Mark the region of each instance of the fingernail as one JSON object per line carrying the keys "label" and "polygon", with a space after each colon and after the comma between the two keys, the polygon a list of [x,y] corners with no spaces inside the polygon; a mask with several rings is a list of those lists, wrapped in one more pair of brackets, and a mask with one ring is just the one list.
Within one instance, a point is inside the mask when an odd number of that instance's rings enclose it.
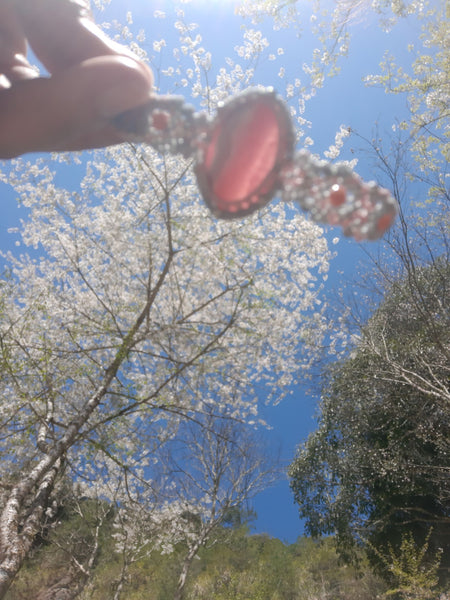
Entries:
{"label": "fingernail", "polygon": [[130,139],[140,140],[144,138],[149,131],[152,121],[151,103],[147,102],[145,104],[121,113],[113,117],[112,122],[117,129],[127,134]]}

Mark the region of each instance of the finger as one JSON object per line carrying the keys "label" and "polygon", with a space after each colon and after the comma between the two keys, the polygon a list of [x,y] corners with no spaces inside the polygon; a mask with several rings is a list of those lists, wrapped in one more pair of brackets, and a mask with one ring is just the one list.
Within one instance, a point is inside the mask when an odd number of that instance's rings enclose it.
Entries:
{"label": "finger", "polygon": [[17,54],[12,59],[5,63],[0,60],[0,89],[5,88],[9,88],[15,82],[38,77],[38,73],[35,68],[34,69],[23,55]]}
{"label": "finger", "polygon": [[151,94],[152,79],[147,69],[138,62],[125,57],[114,56],[104,56],[88,60],[48,79],[41,78],[20,82],[8,89],[0,91],[0,158],[9,158],[28,152],[79,149],[85,144],[90,147],[112,144],[124,141],[124,137],[110,126],[111,119],[118,114],[147,102]]}
{"label": "finger", "polygon": [[0,55],[2,60],[6,57],[8,58],[18,53],[24,55],[26,54],[26,42],[23,28],[11,0],[0,0]]}
{"label": "finger", "polygon": [[0,75],[0,88],[9,87],[13,81],[29,78],[33,78],[37,75],[26,59],[27,46],[23,29],[17,14],[13,7],[11,0],[0,0]]}
{"label": "finger", "polygon": [[129,56],[137,60],[137,58],[131,51],[108,38],[92,20],[84,2],[80,0],[14,0],[26,36],[36,55],[50,73],[55,73],[96,56],[120,54]]}

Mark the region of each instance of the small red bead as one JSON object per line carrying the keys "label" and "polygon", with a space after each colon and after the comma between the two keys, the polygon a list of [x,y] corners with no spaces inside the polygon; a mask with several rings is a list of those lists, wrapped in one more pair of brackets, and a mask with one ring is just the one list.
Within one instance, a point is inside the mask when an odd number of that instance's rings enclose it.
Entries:
{"label": "small red bead", "polygon": [[392,224],[395,218],[395,214],[393,213],[387,213],[379,218],[376,225],[377,229],[377,231],[381,234],[385,232]]}
{"label": "small red bead", "polygon": [[168,128],[170,118],[170,114],[165,111],[153,111],[152,118],[152,126],[156,129],[162,131]]}
{"label": "small red bead", "polygon": [[331,189],[330,196],[329,194],[330,203],[334,206],[339,206],[345,203],[346,199],[346,193],[345,188],[337,184],[334,184]]}

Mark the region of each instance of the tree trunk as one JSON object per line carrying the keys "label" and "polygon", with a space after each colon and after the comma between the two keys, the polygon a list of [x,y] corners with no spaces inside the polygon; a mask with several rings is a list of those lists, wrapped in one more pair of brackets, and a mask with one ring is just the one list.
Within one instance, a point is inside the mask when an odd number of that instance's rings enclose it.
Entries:
{"label": "tree trunk", "polygon": [[20,522],[24,502],[31,494],[34,482],[33,473],[15,487],[12,491],[1,516],[0,526],[0,600],[4,597],[21,567],[30,549],[36,534],[39,530],[42,516],[47,508],[49,498],[62,465],[61,459],[56,460],[53,464],[46,465],[45,459],[38,465],[43,473],[29,513],[24,519],[23,523]]}
{"label": "tree trunk", "polygon": [[[145,318],[151,303],[149,298],[144,309],[129,332],[106,371],[103,383],[88,401],[77,418],[70,423],[64,435],[31,471],[13,489],[0,516],[0,600],[2,600],[22,565],[30,549],[36,534],[41,526],[41,518],[47,507],[47,502],[62,464],[62,458],[75,441],[81,430],[99,404],[106,393],[109,385],[116,375],[127,353],[134,344],[134,337]],[[24,506],[29,502],[32,507],[31,511],[28,515],[24,515]],[[37,493],[32,492],[37,487]]]}
{"label": "tree trunk", "polygon": [[177,588],[174,595],[174,600],[183,600],[185,586],[187,578],[192,562],[197,554],[200,547],[202,545],[201,542],[197,542],[190,550],[185,559],[183,563],[182,569],[178,581]]}
{"label": "tree trunk", "polygon": [[120,600],[120,599],[126,579],[129,565],[124,558],[124,561],[122,565],[122,569],[119,581],[117,583],[114,595],[113,600]]}

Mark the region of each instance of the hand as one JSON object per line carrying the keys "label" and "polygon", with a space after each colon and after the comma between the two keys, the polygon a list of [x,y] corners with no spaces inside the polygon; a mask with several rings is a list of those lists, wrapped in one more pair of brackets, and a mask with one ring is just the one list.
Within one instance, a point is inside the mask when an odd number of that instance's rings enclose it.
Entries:
{"label": "hand", "polygon": [[[121,113],[146,103],[150,97],[153,80],[151,71],[132,52],[109,39],[93,22],[82,0],[0,0],[0,158],[11,158],[27,152],[78,150],[111,145],[125,141],[127,134],[114,128],[111,120]],[[26,59],[27,43],[51,76],[41,77]]]}

